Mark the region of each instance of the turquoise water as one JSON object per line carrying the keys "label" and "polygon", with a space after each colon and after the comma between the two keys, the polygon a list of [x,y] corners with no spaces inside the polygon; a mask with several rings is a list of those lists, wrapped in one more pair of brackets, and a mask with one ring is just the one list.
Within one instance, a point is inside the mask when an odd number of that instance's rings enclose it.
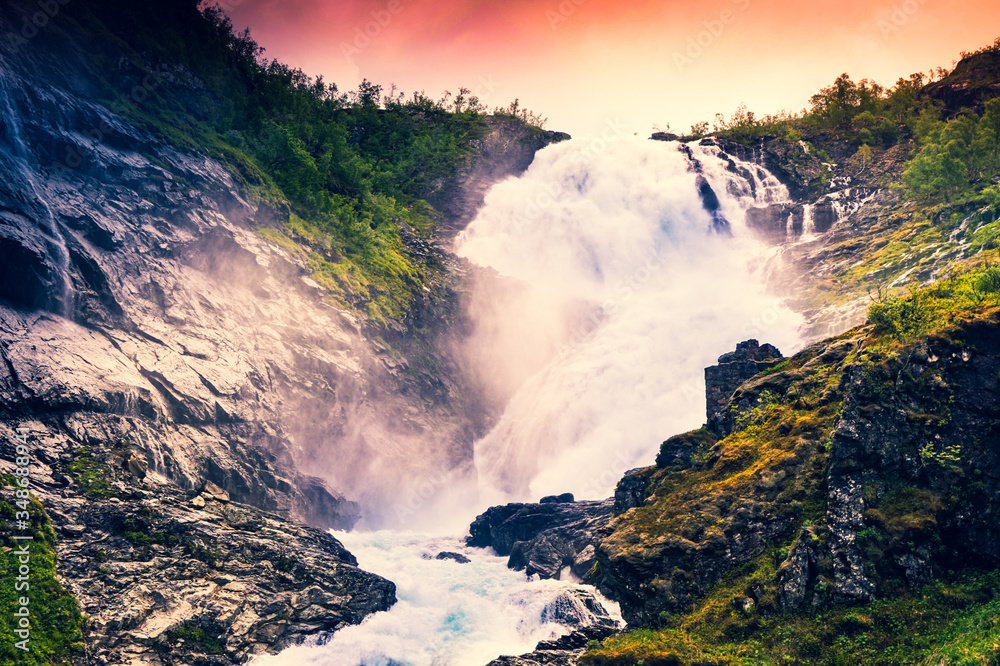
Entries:
{"label": "turquoise water", "polygon": [[[375,614],[358,626],[344,628],[323,645],[306,645],[288,649],[276,657],[263,657],[253,661],[254,666],[398,666],[467,666],[484,665],[501,654],[518,654],[531,651],[538,641],[569,633],[569,628],[540,621],[544,607],[575,584],[569,582],[528,580],[523,573],[508,570],[505,558],[494,556],[491,551],[465,547],[461,539],[392,531],[335,534],[358,559],[361,567],[396,582],[398,602],[389,612]],[[432,559],[441,551],[459,552],[472,559],[469,564]],[[617,605],[609,602],[605,606],[617,617]]]}

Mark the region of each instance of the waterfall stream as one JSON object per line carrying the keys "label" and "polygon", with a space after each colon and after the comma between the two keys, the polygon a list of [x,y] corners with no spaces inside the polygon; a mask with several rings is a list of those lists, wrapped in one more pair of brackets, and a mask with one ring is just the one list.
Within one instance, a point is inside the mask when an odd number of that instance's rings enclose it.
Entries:
{"label": "waterfall stream", "polygon": [[31,208],[38,210],[41,218],[38,222],[48,243],[47,251],[52,264],[58,272],[59,287],[58,302],[58,314],[70,318],[74,307],[74,294],[70,271],[71,261],[65,238],[47,200],[48,196],[35,178],[35,168],[31,163],[31,152],[24,134],[20,112],[12,95],[13,87],[8,79],[10,75],[5,67],[0,67],[0,110],[4,141],[0,145],[0,153],[13,163],[22,180],[19,187],[11,183],[10,188],[19,190]]}
{"label": "waterfall stream", "polygon": [[[458,490],[450,503],[434,503],[450,536],[392,532],[337,534],[363,567],[398,583],[399,604],[334,634],[327,643],[303,646],[254,662],[261,666],[316,664],[326,666],[468,666],[485,663],[499,655],[529,652],[537,641],[570,630],[544,621],[544,607],[574,585],[564,581],[528,581],[491,553],[464,547],[453,526],[493,504],[509,501],[536,501],[541,495],[569,491],[581,499],[607,498],[625,470],[652,462],[661,440],[705,422],[703,369],[742,340],[755,337],[790,353],[799,346],[799,317],[764,291],[763,267],[770,250],[750,235],[745,223],[745,208],[788,200],[787,190],[763,168],[728,157],[715,147],[629,140],[606,145],[573,140],[542,149],[524,176],[497,184],[488,195],[485,207],[457,241],[458,254],[529,285],[534,304],[514,302],[484,329],[503,327],[519,332],[550,326],[551,335],[526,335],[511,344],[477,350],[498,365],[518,363],[517,355],[539,356],[530,346],[561,341],[558,349],[513,395],[501,420],[475,447],[479,488]],[[461,551],[473,561],[467,564],[431,559],[439,550]],[[579,313],[581,304],[589,314],[583,324],[559,320],[559,313]]]}
{"label": "waterfall stream", "polygon": [[[751,236],[745,224],[745,208],[788,200],[787,190],[762,168],[721,154],[715,146],[624,140],[595,153],[589,143],[569,141],[544,149],[522,177],[499,184],[489,193],[485,208],[458,239],[458,253],[475,262],[524,281],[556,302],[573,300],[589,302],[601,311],[595,329],[567,341],[562,353],[520,387],[494,430],[476,445],[476,464],[484,497],[490,502],[535,500],[542,495],[572,491],[580,500],[608,497],[624,470],[651,462],[663,438],[700,426],[705,416],[703,369],[742,339],[758,338],[789,352],[799,344],[800,317],[764,292],[761,268],[768,249]],[[701,177],[708,181],[731,233],[719,233],[699,191]]]}

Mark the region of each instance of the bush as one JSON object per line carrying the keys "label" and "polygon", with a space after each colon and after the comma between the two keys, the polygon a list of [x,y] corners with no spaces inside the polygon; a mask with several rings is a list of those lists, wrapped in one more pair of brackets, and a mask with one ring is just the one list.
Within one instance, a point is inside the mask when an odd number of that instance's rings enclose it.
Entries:
{"label": "bush", "polygon": [[909,298],[902,298],[892,295],[887,296],[872,304],[869,309],[868,320],[879,330],[897,339],[908,339],[925,332],[930,322],[930,314],[925,305],[925,298],[923,292],[914,289]]}

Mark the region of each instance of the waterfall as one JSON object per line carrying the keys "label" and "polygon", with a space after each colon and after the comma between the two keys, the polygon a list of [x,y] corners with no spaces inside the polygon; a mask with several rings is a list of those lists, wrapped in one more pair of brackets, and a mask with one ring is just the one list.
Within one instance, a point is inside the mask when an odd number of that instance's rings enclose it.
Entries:
{"label": "waterfall", "polygon": [[31,151],[25,137],[21,113],[13,97],[14,88],[8,71],[0,64],[0,109],[2,117],[4,140],[0,147],[0,154],[10,160],[16,173],[20,176],[21,182],[7,182],[11,195],[22,197],[29,206],[37,204],[41,219],[37,220],[47,242],[48,255],[60,282],[57,298],[59,307],[58,314],[67,317],[71,317],[74,307],[74,295],[70,271],[71,261],[65,238],[53,213],[42,187],[37,181],[31,159]]}
{"label": "waterfall", "polygon": [[815,222],[813,216],[812,204],[805,204],[803,207],[803,231],[802,235],[803,239],[811,238],[816,235]]}
{"label": "waterfall", "polygon": [[[570,631],[549,621],[545,609],[574,588],[570,581],[530,581],[487,550],[466,547],[459,537],[475,514],[491,504],[568,491],[580,498],[606,498],[627,468],[651,464],[659,443],[665,438],[705,422],[704,368],[745,338],[756,338],[779,345],[786,353],[798,346],[800,318],[764,292],[762,270],[769,250],[751,236],[744,221],[747,207],[788,200],[787,190],[757,165],[734,160],[711,146],[629,141],[611,144],[569,141],[542,149],[524,176],[494,186],[483,210],[456,242],[458,253],[527,286],[510,298],[510,279],[501,280],[503,293],[489,294],[492,282],[483,280],[478,300],[494,307],[470,314],[490,319],[479,328],[488,332],[469,353],[499,386],[508,386],[512,376],[522,377],[500,421],[474,448],[480,488],[461,488],[426,510],[450,517],[442,536],[397,532],[337,533],[363,567],[397,582],[399,602],[386,613],[377,613],[358,626],[341,629],[326,642],[291,648],[274,657],[256,657],[255,666],[318,664],[326,666],[423,666],[485,663],[498,655],[526,653],[537,641]],[[465,564],[434,559],[437,551],[457,551],[472,560]],[[614,602],[603,604],[617,617]]]}
{"label": "waterfall", "polygon": [[[458,254],[529,284],[553,304],[553,312],[571,302],[587,302],[599,313],[588,326],[564,342],[562,351],[521,385],[493,430],[474,446],[482,501],[529,500],[557,492],[574,492],[580,500],[608,497],[624,470],[651,463],[662,439],[699,426],[705,419],[703,368],[743,339],[756,338],[776,344],[787,354],[801,344],[797,332],[802,320],[765,291],[760,271],[767,249],[750,235],[745,223],[746,207],[788,200],[787,190],[761,167],[724,155],[714,146],[627,140],[595,148],[593,143],[569,141],[544,148],[524,175],[493,187],[480,214],[457,240]],[[714,222],[698,194],[697,177],[708,178],[732,233],[710,233]],[[508,326],[531,326],[514,307],[506,314]]]}

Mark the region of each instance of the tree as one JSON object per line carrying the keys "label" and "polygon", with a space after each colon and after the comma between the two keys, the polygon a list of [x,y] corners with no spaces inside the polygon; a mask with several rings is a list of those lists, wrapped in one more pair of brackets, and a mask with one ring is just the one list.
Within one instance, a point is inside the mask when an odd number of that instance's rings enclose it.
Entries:
{"label": "tree", "polygon": [[984,168],[990,175],[1000,171],[1000,98],[995,98],[986,103],[985,111],[977,126],[975,143],[976,151],[979,155]]}

